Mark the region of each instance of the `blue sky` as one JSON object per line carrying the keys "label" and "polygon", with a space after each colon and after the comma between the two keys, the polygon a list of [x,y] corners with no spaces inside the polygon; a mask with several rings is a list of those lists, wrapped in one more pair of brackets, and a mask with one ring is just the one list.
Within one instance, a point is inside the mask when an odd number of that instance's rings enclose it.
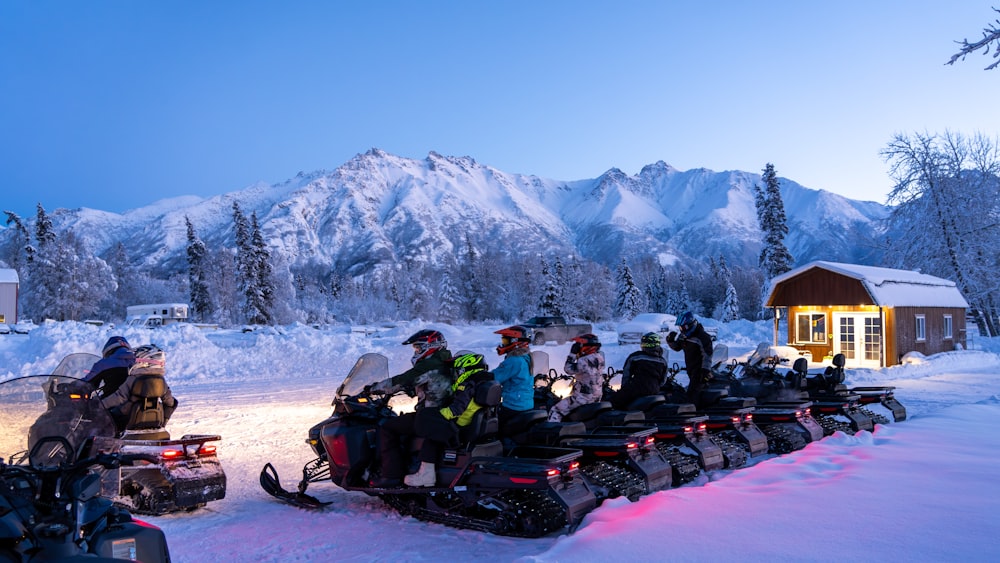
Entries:
{"label": "blue sky", "polygon": [[979,39],[982,28],[997,18],[996,0],[947,2],[922,0],[810,2],[683,1],[327,2],[188,1],[154,2],[107,0],[97,2],[0,0],[0,208],[31,216],[38,201],[47,209],[85,207],[119,212],[178,195],[210,196],[240,189],[259,181],[276,184],[302,171],[331,170],[373,146],[404,157],[422,158],[430,151],[472,158],[502,170],[564,180],[592,178],[615,166],[630,174],[660,159],[678,168],[759,171],[771,161],[781,177],[857,199],[884,201],[891,184],[879,152],[895,133],[944,132],[1000,134],[996,101],[1000,72],[982,70],[992,59],[977,54],[951,67],[943,64],[956,50],[955,39]]}

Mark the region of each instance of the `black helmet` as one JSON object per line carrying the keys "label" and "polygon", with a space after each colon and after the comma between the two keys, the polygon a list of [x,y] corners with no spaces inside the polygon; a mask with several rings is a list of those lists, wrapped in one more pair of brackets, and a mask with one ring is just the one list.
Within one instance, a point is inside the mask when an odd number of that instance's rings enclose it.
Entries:
{"label": "black helmet", "polygon": [[139,375],[165,375],[165,352],[157,346],[153,344],[147,344],[134,349],[136,360],[129,372],[130,374]]}
{"label": "black helmet", "polygon": [[430,329],[424,329],[410,336],[407,340],[402,343],[405,345],[412,345],[414,349],[414,353],[410,363],[414,363],[432,354],[439,349],[447,348],[447,343],[443,335],[438,331]]}
{"label": "black helmet", "polygon": [[661,347],[661,342],[660,335],[655,332],[648,332],[643,335],[641,339],[640,344],[641,348],[648,349]]}
{"label": "black helmet", "polygon": [[597,352],[600,348],[601,344],[597,336],[591,333],[575,336],[572,340],[574,344],[571,349],[572,353],[584,356]]}
{"label": "black helmet", "polygon": [[507,353],[516,348],[527,348],[533,339],[533,331],[529,328],[519,325],[515,325],[510,327],[504,328],[494,332],[501,335],[501,345],[496,348],[497,354],[502,355]]}

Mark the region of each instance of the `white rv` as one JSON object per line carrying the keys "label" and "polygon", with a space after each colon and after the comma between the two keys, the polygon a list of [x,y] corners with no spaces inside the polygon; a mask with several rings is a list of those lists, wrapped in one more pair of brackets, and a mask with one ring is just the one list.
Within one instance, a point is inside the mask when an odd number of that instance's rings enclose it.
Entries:
{"label": "white rv", "polygon": [[139,328],[154,328],[165,325],[181,322],[187,322],[189,305],[184,303],[167,303],[163,304],[151,304],[127,306],[126,322],[127,326]]}

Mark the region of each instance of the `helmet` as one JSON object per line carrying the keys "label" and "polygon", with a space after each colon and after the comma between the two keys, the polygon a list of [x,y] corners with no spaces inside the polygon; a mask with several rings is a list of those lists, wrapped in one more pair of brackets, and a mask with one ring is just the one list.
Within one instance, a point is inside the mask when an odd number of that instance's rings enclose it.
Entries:
{"label": "helmet", "polygon": [[455,380],[453,387],[458,385],[471,376],[484,371],[488,371],[488,366],[483,355],[467,351],[461,351],[453,360],[453,373]]}
{"label": "helmet", "polygon": [[691,335],[699,324],[692,312],[686,311],[677,319],[677,328],[680,329],[681,334],[686,337]]}
{"label": "helmet", "polygon": [[573,338],[572,340],[574,344],[571,349],[571,352],[580,356],[585,356],[596,352],[600,349],[601,345],[597,336],[591,333],[587,333]]}
{"label": "helmet", "polygon": [[654,348],[661,347],[661,342],[660,335],[655,332],[648,332],[643,335],[640,342],[640,347],[644,349],[650,349]]}
{"label": "helmet", "polygon": [[407,340],[402,343],[405,345],[412,345],[414,349],[414,354],[411,358],[411,363],[415,364],[418,361],[429,356],[439,349],[443,349],[447,348],[447,343],[444,337],[439,331],[428,329],[424,329],[410,336]]}
{"label": "helmet", "polygon": [[165,371],[165,352],[157,346],[153,344],[139,346],[138,348],[134,349],[136,360],[129,373],[135,375],[164,375]]}
{"label": "helmet", "polygon": [[502,355],[507,353],[516,348],[527,348],[533,338],[533,331],[529,328],[519,325],[514,325],[494,332],[501,335],[501,344],[496,349],[497,355]]}
{"label": "helmet", "polygon": [[133,349],[124,337],[120,336],[113,336],[108,339],[103,348],[102,355],[105,358],[109,357],[113,352],[120,348],[124,348],[130,351]]}

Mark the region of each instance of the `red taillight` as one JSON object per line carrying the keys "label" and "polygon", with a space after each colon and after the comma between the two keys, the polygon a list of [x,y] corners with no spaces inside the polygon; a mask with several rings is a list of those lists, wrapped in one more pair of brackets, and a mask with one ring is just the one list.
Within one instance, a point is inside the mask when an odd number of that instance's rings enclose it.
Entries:
{"label": "red taillight", "polygon": [[69,396],[71,400],[79,400],[84,399],[84,400],[89,398],[89,395],[85,394],[83,394],[71,393]]}
{"label": "red taillight", "polygon": [[694,430],[694,428],[690,426],[686,426],[683,428],[683,432],[688,433],[693,432]]}
{"label": "red taillight", "polygon": [[698,425],[698,431],[701,432],[705,432],[707,429],[707,425],[706,423],[702,423]]}
{"label": "red taillight", "polygon": [[653,436],[648,436],[646,439],[646,445],[650,445],[655,443],[655,437]]}
{"label": "red taillight", "polygon": [[559,469],[551,469],[547,470],[546,475],[549,477],[557,476],[561,473]]}
{"label": "red taillight", "polygon": [[574,461],[570,463],[569,468],[570,471],[578,469],[580,465],[579,461]]}
{"label": "red taillight", "polygon": [[744,421],[748,423],[752,422],[753,417],[752,413],[747,413],[745,416]]}
{"label": "red taillight", "polygon": [[520,477],[510,477],[510,481],[515,484],[532,484],[537,483],[537,479],[528,478]]}
{"label": "red taillight", "polygon": [[198,450],[197,454],[200,456],[207,456],[216,454],[216,446],[212,445],[204,445]]}
{"label": "red taillight", "polygon": [[639,444],[636,442],[628,442],[626,446],[627,449],[634,449],[638,448]]}
{"label": "red taillight", "polygon": [[170,449],[166,450],[163,450],[160,454],[161,457],[165,459],[172,459],[177,458],[182,456],[182,452],[179,450]]}
{"label": "red taillight", "polygon": [[732,424],[736,425],[740,423],[741,421],[740,417],[738,416],[732,416],[731,419]]}

